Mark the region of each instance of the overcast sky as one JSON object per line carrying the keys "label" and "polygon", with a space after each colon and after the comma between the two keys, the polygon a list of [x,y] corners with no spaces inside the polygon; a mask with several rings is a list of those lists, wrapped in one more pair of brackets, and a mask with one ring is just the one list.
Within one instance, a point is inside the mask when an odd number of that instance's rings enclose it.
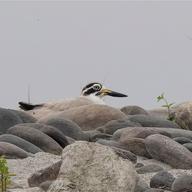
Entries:
{"label": "overcast sky", "polygon": [[0,107],[16,108],[19,100],[27,101],[27,88],[29,84],[31,88],[31,102],[36,103],[41,103],[45,101],[78,96],[83,86],[87,83],[94,81],[104,82],[105,86],[117,91],[128,94],[129,98],[107,98],[106,102],[113,106],[136,105],[146,108],[158,107],[160,104],[156,102],[155,98],[164,91],[171,102],[179,103],[187,100],[191,100],[192,94],[192,2],[100,2],[60,2],[0,2]]}

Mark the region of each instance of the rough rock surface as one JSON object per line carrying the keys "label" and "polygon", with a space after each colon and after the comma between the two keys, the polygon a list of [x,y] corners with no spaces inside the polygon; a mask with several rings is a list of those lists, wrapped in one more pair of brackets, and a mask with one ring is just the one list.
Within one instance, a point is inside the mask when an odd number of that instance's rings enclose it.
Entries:
{"label": "rough rock surface", "polygon": [[50,186],[49,190],[55,189],[59,186],[62,187],[62,191],[71,192],[79,191],[82,192],[87,192],[85,191],[94,192],[108,191],[113,192],[126,192],[124,191],[134,192],[135,184],[136,186],[137,175],[131,162],[123,159],[114,153],[113,150],[108,147],[95,143],[91,143],[80,141],[66,147],[63,151],[62,157],[63,161],[60,170],[57,180]]}
{"label": "rough rock surface", "polygon": [[66,119],[66,118],[71,120],[78,124],[81,128],[84,131],[88,130],[92,130],[103,125],[112,120],[116,120],[126,118],[126,116],[124,113],[117,109],[106,105],[101,105],[93,104],[95,105],[82,106],[74,109],[70,109],[66,111],[62,112],[58,112],[53,115],[46,117],[49,118],[53,118],[57,117]]}
{"label": "rough rock surface", "polygon": [[137,169],[137,173],[140,174],[141,174],[152,172],[156,172],[161,171],[164,169],[162,167],[156,164],[148,164],[150,165],[145,165]]}
{"label": "rough rock surface", "polygon": [[12,173],[16,175],[12,177],[11,176],[11,180],[20,186],[21,186],[25,189],[29,188],[28,182],[28,178],[39,171],[47,168],[60,161],[61,159],[61,157],[59,156],[43,152],[42,152],[34,154],[34,157],[30,157],[23,159],[9,159],[7,160],[10,173]]}
{"label": "rough rock surface", "polygon": [[145,143],[147,150],[149,153],[153,158],[167,163],[173,167],[178,168],[188,169],[192,168],[192,154],[190,151],[180,144],[169,138],[165,136],[157,134],[149,136],[145,139]]}

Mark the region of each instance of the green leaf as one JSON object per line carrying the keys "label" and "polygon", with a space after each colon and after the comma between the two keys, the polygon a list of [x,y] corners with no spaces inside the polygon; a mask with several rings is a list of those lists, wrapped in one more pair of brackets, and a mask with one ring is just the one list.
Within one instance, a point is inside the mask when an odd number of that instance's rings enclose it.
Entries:
{"label": "green leaf", "polygon": [[167,108],[170,106],[168,105],[162,105],[162,107]]}

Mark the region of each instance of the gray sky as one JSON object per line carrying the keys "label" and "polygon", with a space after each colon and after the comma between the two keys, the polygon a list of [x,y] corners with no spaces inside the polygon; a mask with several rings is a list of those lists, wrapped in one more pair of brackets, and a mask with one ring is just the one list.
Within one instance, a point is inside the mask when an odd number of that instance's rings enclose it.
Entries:
{"label": "gray sky", "polygon": [[154,100],[160,93],[165,92],[169,101],[178,103],[192,98],[192,23],[192,2],[84,2],[37,2],[0,2],[0,3],[0,86],[1,90],[0,103],[0,107],[10,107],[15,108],[18,101],[22,100],[27,101],[27,87],[30,83],[31,91],[31,101],[35,103],[41,103],[48,100],[61,99],[67,97],[74,97],[79,95],[82,86],[91,81],[95,81],[104,82],[107,87],[123,93],[127,93],[130,97],[122,99],[112,98],[107,98],[106,102],[113,106],[134,105],[139,105],[145,108],[152,108],[161,105]]}

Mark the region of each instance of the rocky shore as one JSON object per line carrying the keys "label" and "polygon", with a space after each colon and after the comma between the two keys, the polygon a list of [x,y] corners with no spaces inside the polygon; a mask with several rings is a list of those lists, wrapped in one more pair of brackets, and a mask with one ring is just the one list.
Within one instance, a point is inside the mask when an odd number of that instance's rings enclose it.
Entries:
{"label": "rocky shore", "polygon": [[192,192],[192,102],[186,102],[172,108],[171,114],[174,118],[174,121],[167,120],[167,111],[162,109],[146,110],[138,106],[126,106],[120,109],[114,108],[106,105],[88,104],[65,110],[59,110],[38,118],[30,112],[30,114],[22,111],[0,108],[0,154],[5,156],[8,163],[9,171],[15,174],[11,179],[11,183],[8,190],[10,192],[78,192]]}

